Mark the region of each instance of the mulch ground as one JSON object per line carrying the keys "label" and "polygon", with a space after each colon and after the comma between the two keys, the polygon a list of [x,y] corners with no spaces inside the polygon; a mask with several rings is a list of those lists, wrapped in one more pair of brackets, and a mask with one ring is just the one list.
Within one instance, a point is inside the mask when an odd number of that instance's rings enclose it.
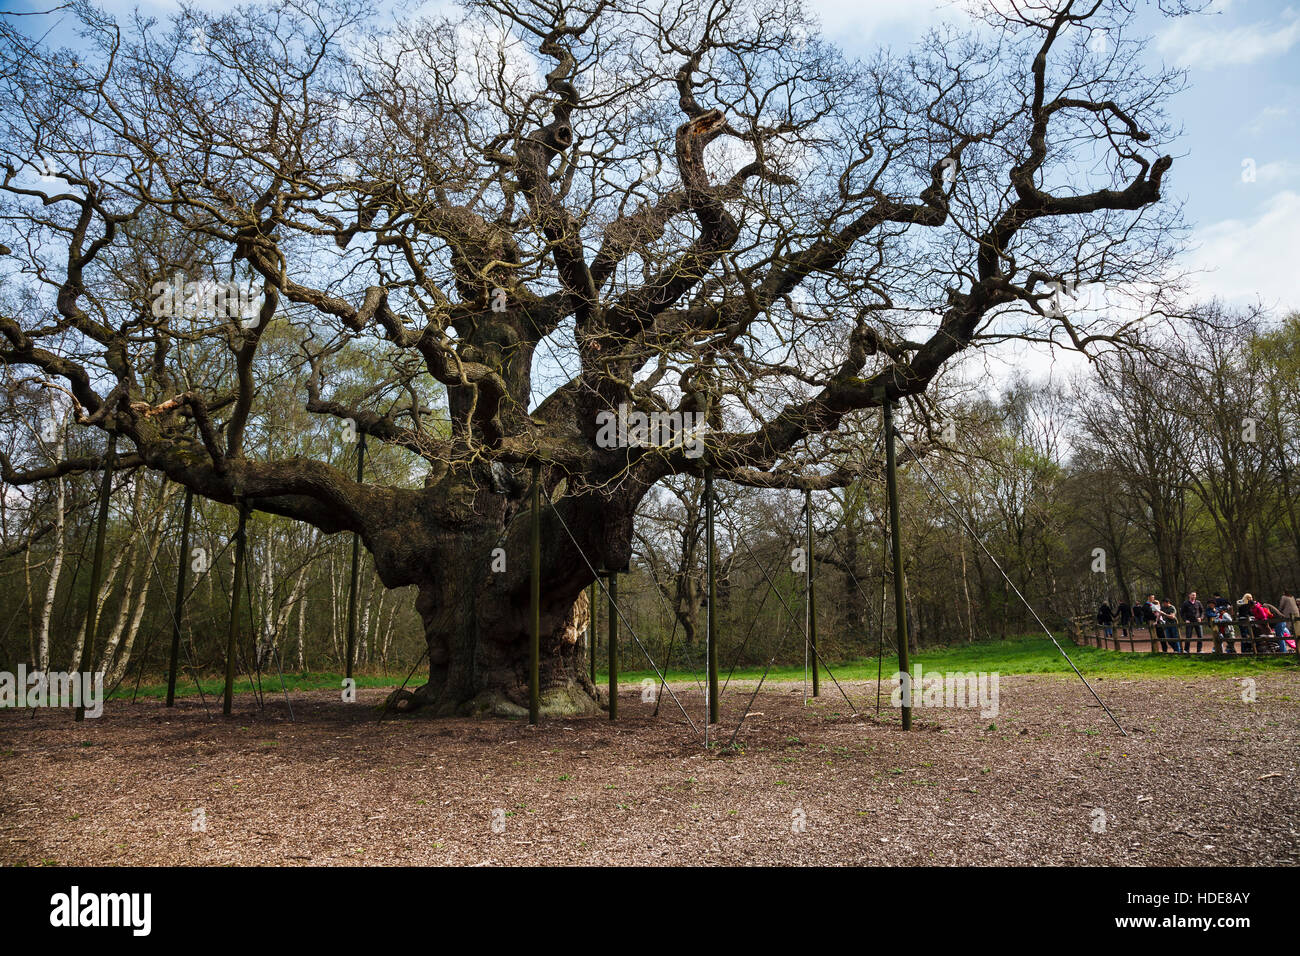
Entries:
{"label": "mulch ground", "polygon": [[[885,691],[884,719],[873,718],[875,684],[845,685],[863,715],[855,718],[831,682],[805,707],[800,686],[765,686],[737,738],[738,748],[706,751],[670,699],[655,718],[634,687],[620,697],[620,718],[553,720],[534,730],[518,722],[433,719],[416,715],[375,720],[382,691],[363,691],[361,704],[344,705],[332,691],[294,695],[295,722],[288,721],[283,700],[268,693],[264,713],[250,696],[237,698],[235,718],[208,720],[197,701],[167,711],[158,702],[109,702],[101,718],[74,724],[68,711],[0,712],[0,863],[101,865],[556,864],[1294,864],[1300,861],[1300,682],[1287,673],[1258,676],[1251,703],[1239,678],[1098,680],[1097,689],[1130,733],[1122,738],[1076,679],[1053,675],[1004,677],[995,719],[970,709],[917,710],[913,733],[902,733]],[[723,697],[723,721],[712,737],[727,742],[753,687],[733,684]],[[704,710],[699,689],[678,689],[697,725]]]}

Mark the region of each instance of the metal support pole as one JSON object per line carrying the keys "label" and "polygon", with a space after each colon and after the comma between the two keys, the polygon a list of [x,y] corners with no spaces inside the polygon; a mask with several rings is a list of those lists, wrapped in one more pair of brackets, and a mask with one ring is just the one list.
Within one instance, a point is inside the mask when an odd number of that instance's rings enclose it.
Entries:
{"label": "metal support pole", "polygon": [[807,630],[812,672],[812,697],[819,697],[819,667],[817,654],[815,588],[814,584],[815,562],[814,554],[811,489],[805,489],[805,500],[807,543],[806,568],[806,602]]}
{"label": "metal support pole", "polygon": [[531,518],[530,611],[531,629],[529,663],[529,723],[536,726],[539,722],[540,710],[540,585],[541,563],[541,522],[540,467],[535,465],[533,469],[533,482],[531,498],[532,513]]}
{"label": "metal support pole", "polygon": [[617,651],[618,641],[617,572],[609,572],[607,589],[608,593],[608,674],[609,718],[612,722],[617,719],[618,682],[618,660]]}
{"label": "metal support pole", "polygon": [[881,542],[881,600],[878,615],[878,650],[877,654],[878,664],[876,711],[877,718],[880,713],[883,660],[883,621],[887,599],[887,576],[886,565],[888,561],[888,554],[889,544],[887,538]]}
{"label": "metal support pole", "polygon": [[[908,654],[907,616],[904,587],[897,477],[896,447],[893,414],[894,403],[886,397],[883,407],[886,454],[886,472],[893,570],[899,669],[905,685],[910,691],[910,668]],[[902,728],[910,731],[912,714],[911,695],[907,692],[902,699]]]}
{"label": "metal support pole", "polygon": [[[102,573],[107,523],[110,506],[112,478],[116,444],[116,433],[109,433],[100,492],[100,498],[92,563],[89,601],[84,642],[86,667],[93,673],[95,664],[95,644],[98,610],[97,601]],[[74,722],[84,721],[84,706],[77,706],[74,711]]]}
{"label": "metal support pole", "polygon": [[[345,677],[352,678],[356,644],[357,620],[357,597],[359,577],[360,545],[359,533],[353,533],[352,552],[348,610]],[[362,484],[364,473],[364,463],[366,447],[364,432],[359,437],[357,457],[357,483]]]}
{"label": "metal support pole", "polygon": [[588,650],[591,685],[595,687],[597,675],[596,657],[597,649],[597,610],[598,584],[594,580],[589,589],[589,617],[588,640]]}
{"label": "metal support pole", "polygon": [[239,499],[239,516],[235,544],[234,568],[226,654],[226,663],[223,699],[223,715],[230,716],[232,712],[235,671],[235,661],[239,620],[239,605],[242,581],[244,574],[246,531],[247,506],[243,499]]}
{"label": "metal support pole", "polygon": [[715,724],[719,722],[718,660],[716,630],[716,579],[713,470],[709,468],[705,472],[706,559],[707,587],[706,639],[708,702],[708,722]]}
{"label": "metal support pole", "polygon": [[186,488],[177,574],[176,596],[173,608],[173,626],[169,660],[168,677],[165,707],[173,707],[174,703],[182,625],[182,618],[185,599],[186,576],[189,565],[189,545],[193,499],[193,492]]}

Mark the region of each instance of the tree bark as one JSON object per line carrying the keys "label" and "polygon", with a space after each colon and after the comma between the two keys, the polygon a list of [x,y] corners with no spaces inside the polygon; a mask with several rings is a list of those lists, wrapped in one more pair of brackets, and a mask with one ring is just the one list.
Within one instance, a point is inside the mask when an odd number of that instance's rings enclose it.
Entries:
{"label": "tree bark", "polygon": [[[392,704],[400,711],[426,706],[438,714],[525,716],[528,699],[528,653],[530,634],[530,513],[526,506],[527,481],[522,478],[509,488],[494,488],[487,475],[470,496],[464,487],[448,487],[439,509],[428,508],[400,526],[402,534],[367,539],[380,579],[389,588],[416,585],[416,609],[423,623],[429,664],[428,681],[413,692],[397,694]],[[589,615],[587,592],[595,570],[624,570],[630,562],[634,511],[649,485],[628,481],[614,493],[603,490],[542,502],[540,688],[543,715],[597,714],[600,698],[588,675],[582,641]]]}
{"label": "tree bark", "polygon": [[65,548],[64,535],[65,485],[61,476],[56,482],[56,491],[54,504],[56,515],[56,529],[54,535],[54,552],[44,600],[41,611],[36,646],[36,663],[40,672],[47,672],[49,665],[50,637],[50,627],[63,561]]}
{"label": "tree bark", "polygon": [[[492,715],[519,718],[528,716],[528,601],[515,594],[501,595],[502,586],[480,576],[468,579],[452,573],[417,586],[416,609],[422,620],[429,651],[429,680],[411,695],[399,695],[395,705],[399,711],[429,706],[437,715]],[[567,588],[549,587],[544,575],[541,602],[540,681],[542,714],[551,716],[596,715],[598,694],[587,675],[581,637],[586,632],[589,610],[584,585],[574,594]],[[526,554],[507,551],[507,562],[527,563]]]}

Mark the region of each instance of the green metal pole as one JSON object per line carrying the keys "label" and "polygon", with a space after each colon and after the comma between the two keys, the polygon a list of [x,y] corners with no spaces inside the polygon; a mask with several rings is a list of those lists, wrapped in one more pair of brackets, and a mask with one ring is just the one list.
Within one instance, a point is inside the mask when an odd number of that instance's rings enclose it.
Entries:
{"label": "green metal pole", "polygon": [[239,502],[239,519],[236,533],[234,567],[226,656],[225,680],[223,698],[223,715],[230,716],[232,712],[235,671],[235,663],[239,618],[239,606],[242,582],[244,573],[247,507],[242,498]]}
{"label": "green metal pole", "polygon": [[716,603],[715,540],[714,510],[713,471],[711,467],[705,471],[706,557],[707,585],[706,646],[707,653],[708,705],[708,721],[714,724],[719,723],[719,700],[718,663],[715,608]]}
{"label": "green metal pole", "polygon": [[609,717],[612,722],[617,719],[618,669],[618,654],[617,572],[609,572],[608,577],[608,678],[609,704]]}
{"label": "green metal pole", "polygon": [[189,564],[189,545],[193,499],[193,492],[186,488],[177,576],[176,596],[173,608],[173,626],[169,660],[167,689],[165,707],[173,707],[174,703],[182,625],[182,618],[185,599],[186,577]]}
{"label": "green metal pole", "polygon": [[589,601],[588,651],[590,672],[590,679],[594,689],[597,676],[596,658],[597,646],[597,608],[598,586],[594,580],[590,586]]}
{"label": "green metal pole", "polygon": [[531,632],[529,662],[529,723],[536,726],[539,722],[540,708],[540,579],[541,567],[540,466],[534,466],[533,471],[531,531],[530,606]]}
{"label": "green metal pole", "polygon": [[[359,534],[354,532],[352,542],[352,552],[348,610],[345,675],[348,679],[352,678],[356,644],[357,628],[357,598],[359,579],[360,541]],[[359,437],[357,457],[357,483],[362,484],[364,473],[364,463],[366,447],[364,432]]]}
{"label": "green metal pole", "polygon": [[805,489],[805,500],[807,543],[806,566],[806,599],[808,639],[810,652],[812,675],[812,697],[819,697],[819,670],[817,652],[814,574],[815,570],[814,556],[811,489]]}
{"label": "green metal pole", "polygon": [[[906,605],[904,590],[900,526],[900,515],[897,484],[897,468],[893,410],[893,402],[886,397],[883,407],[886,451],[886,474],[894,580],[894,591],[896,610],[896,629],[900,674],[904,677],[905,685],[910,685],[910,668],[908,656]],[[904,730],[911,730],[911,697],[910,693],[905,695],[902,704],[902,726]]]}
{"label": "green metal pole", "polygon": [[889,546],[886,534],[886,540],[882,540],[881,563],[881,602],[878,614],[878,672],[877,683],[876,716],[879,716],[881,697],[881,686],[883,666],[883,621],[887,596],[887,576],[886,565],[888,561],[888,550]]}
{"label": "green metal pole", "polygon": [[[116,444],[116,434],[109,432],[101,486],[91,573],[89,606],[87,612],[83,659],[92,674],[95,664],[95,641],[98,611],[97,602],[102,573],[107,523],[111,496],[111,485]],[[77,706],[74,711],[74,722],[84,721],[84,706]]]}

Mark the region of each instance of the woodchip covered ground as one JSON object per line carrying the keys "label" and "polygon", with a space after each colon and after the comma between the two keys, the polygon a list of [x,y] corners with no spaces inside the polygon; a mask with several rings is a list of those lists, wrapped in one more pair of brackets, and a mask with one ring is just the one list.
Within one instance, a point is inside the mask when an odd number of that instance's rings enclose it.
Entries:
{"label": "woodchip covered ground", "polygon": [[[885,693],[884,720],[873,719],[875,684],[845,685],[863,716],[855,718],[830,680],[819,699],[803,705],[801,686],[765,686],[737,739],[741,749],[705,752],[670,699],[654,719],[636,687],[621,694],[619,719],[550,720],[537,729],[511,721],[441,720],[417,716],[374,719],[383,691],[363,691],[361,704],[345,705],[331,691],[294,695],[295,723],[286,720],[284,700],[268,692],[263,713],[250,695],[237,698],[235,718],[208,720],[196,700],[167,711],[157,702],[110,702],[101,718],[74,724],[68,711],[0,712],[0,864],[262,865],[401,864],[1294,864],[1300,861],[1300,673],[1258,676],[1252,703],[1241,678],[1098,680],[1095,686],[1131,734],[1123,739],[1075,678],[1055,675],[1003,677],[997,717],[959,709],[918,711],[915,731],[903,734]],[[753,685],[731,685],[723,699],[723,723],[712,735],[726,743]],[[697,724],[703,712],[701,692],[693,684],[678,689]]]}

